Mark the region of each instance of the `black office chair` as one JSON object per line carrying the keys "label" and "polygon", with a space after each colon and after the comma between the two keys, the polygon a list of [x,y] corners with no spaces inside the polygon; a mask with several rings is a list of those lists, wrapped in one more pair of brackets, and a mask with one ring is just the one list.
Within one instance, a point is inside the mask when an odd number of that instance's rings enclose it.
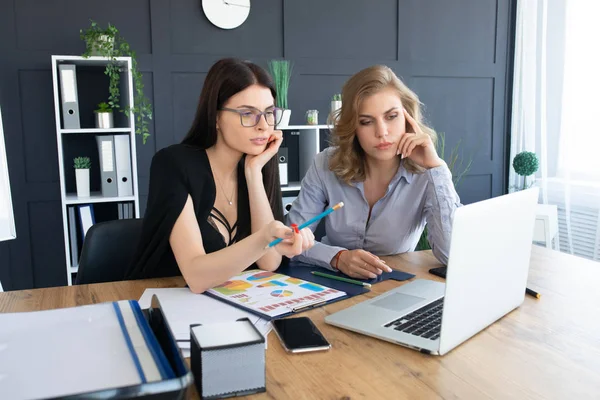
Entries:
{"label": "black office chair", "polygon": [[123,280],[127,268],[132,261],[141,235],[143,219],[122,219],[94,224],[87,232],[82,248],[76,280],[75,284],[85,284],[116,281]]}

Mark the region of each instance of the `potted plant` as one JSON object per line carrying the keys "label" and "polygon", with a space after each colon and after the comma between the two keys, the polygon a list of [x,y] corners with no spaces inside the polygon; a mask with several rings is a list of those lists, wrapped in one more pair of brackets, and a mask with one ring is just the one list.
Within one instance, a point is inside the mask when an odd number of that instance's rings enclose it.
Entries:
{"label": "potted plant", "polygon": [[100,128],[107,129],[114,127],[113,118],[113,113],[112,109],[107,102],[102,102],[98,104],[98,108],[94,112],[96,116],[96,128]]}
{"label": "potted plant", "polygon": [[276,106],[281,109],[283,114],[279,123],[278,126],[283,127],[289,125],[290,115],[291,117],[291,111],[288,107],[288,93],[289,85],[292,69],[292,63],[287,60],[272,60],[268,62],[270,72],[274,80],[277,93]]}
{"label": "potted plant", "polygon": [[76,188],[78,197],[90,197],[90,171],[91,163],[89,157],[75,157],[74,160],[74,166],[76,174]]}
{"label": "potted plant", "polygon": [[332,98],[331,105],[331,114],[334,115],[342,107],[341,94],[334,94]]}
{"label": "potted plant", "polygon": [[537,157],[533,152],[524,151],[517,154],[513,160],[513,168],[517,174],[523,176],[523,185],[522,189],[524,190],[528,188],[527,181],[527,176],[534,174],[538,170],[539,164]]}
{"label": "potted plant", "polygon": [[[86,49],[82,56],[87,58],[93,55],[104,57],[109,60],[105,69],[105,73],[109,78],[109,95],[107,104],[112,109],[118,109],[129,117],[131,112],[136,118],[136,134],[142,135],[144,145],[149,135],[149,122],[152,118],[152,108],[148,99],[144,94],[143,76],[139,71],[135,52],[131,49],[129,44],[119,33],[118,29],[109,23],[107,29],[102,29],[94,20],[90,20],[92,25],[86,30],[80,30],[80,38],[86,42]],[[122,110],[120,104],[120,80],[122,69],[121,64],[117,61],[117,57],[131,56],[132,73],[134,85],[134,94],[133,105]]]}

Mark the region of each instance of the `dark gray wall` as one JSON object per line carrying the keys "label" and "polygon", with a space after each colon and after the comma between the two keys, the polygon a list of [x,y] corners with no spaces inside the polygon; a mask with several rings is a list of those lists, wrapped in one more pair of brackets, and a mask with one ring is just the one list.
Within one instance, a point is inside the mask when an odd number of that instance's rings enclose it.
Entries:
{"label": "dark gray wall", "polygon": [[115,24],[137,53],[148,96],[153,104],[155,113],[148,143],[143,145],[138,141],[138,166],[142,209],[146,201],[149,165],[152,156],[157,150],[182,139],[190,125],[205,75],[212,64],[224,56],[241,56],[265,66],[269,59],[285,57],[295,62],[290,91],[291,123],[302,123],[306,109],[319,109],[321,122],[328,111],[331,95],[339,92],[344,81],[360,69],[376,63],[388,64],[419,95],[426,107],[426,116],[435,129],[446,134],[449,148],[462,139],[465,154],[474,153],[473,169],[458,189],[463,201],[467,203],[505,193],[505,157],[510,75],[512,0],[254,0],[248,20],[236,30],[224,31],[212,26],[203,13],[200,0],[106,0],[99,2],[76,0],[0,0],[0,102],[2,106],[18,239],[0,244],[0,279],[6,290],[61,285],[66,283],[51,73],[51,55],[81,54],[85,48],[79,37],[79,29],[87,27],[89,18]]}

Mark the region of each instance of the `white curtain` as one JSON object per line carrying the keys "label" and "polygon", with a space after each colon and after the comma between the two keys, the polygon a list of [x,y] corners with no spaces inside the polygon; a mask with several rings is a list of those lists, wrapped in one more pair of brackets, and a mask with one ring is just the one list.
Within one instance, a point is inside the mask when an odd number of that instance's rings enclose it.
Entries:
{"label": "white curtain", "polygon": [[520,0],[517,5],[512,124],[511,129],[511,161],[509,185],[511,191],[523,187],[523,178],[517,175],[512,167],[512,159],[521,151],[534,151],[540,162],[539,169],[535,176],[535,184],[541,188],[540,203],[557,205],[558,211],[560,250],[598,260],[600,259],[600,119],[600,21],[600,0]]}

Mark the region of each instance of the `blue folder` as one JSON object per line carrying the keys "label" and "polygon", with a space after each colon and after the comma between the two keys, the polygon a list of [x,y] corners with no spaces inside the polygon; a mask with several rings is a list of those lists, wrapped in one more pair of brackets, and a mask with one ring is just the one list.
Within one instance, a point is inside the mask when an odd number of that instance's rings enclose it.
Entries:
{"label": "blue folder", "polygon": [[[350,278],[343,273],[329,270],[313,265],[293,260],[288,265],[280,267],[277,272],[301,279],[333,288],[342,291],[346,292],[348,296],[346,298],[365,293],[370,289],[358,285],[344,282],[319,276],[313,275],[310,271],[318,271],[333,275]],[[400,281],[408,280],[416,276],[413,274],[394,270],[390,273],[384,272],[376,278],[372,279],[363,279],[351,278],[352,279],[372,284],[372,285],[389,279]]]}

